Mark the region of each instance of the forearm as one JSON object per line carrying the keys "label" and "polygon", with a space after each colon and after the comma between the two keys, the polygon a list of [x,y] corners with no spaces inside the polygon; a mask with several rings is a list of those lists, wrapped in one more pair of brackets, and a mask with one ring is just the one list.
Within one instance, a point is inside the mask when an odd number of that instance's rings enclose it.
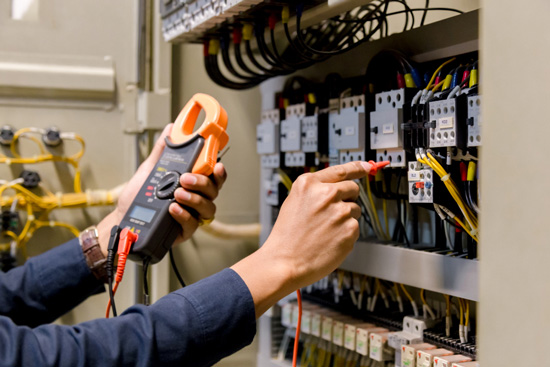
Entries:
{"label": "forearm", "polygon": [[45,253],[30,259],[23,265],[5,273],[0,273],[0,314],[11,318],[16,324],[34,327],[41,324],[51,322],[71,309],[93,294],[103,291],[105,287],[92,274],[86,263],[80,246],[76,238]]}
{"label": "forearm", "polygon": [[0,366],[81,366],[169,366],[173,365],[208,366],[250,343],[255,335],[255,325],[253,301],[245,284],[232,270],[227,270],[168,295],[149,307],[140,305],[132,307],[115,319],[99,319],[73,326],[47,325],[32,329],[16,326],[0,316]]}
{"label": "forearm", "polygon": [[295,270],[288,266],[292,262],[280,259],[281,255],[271,252],[268,245],[263,247],[231,267],[243,280],[246,284],[251,294],[254,301],[256,319],[258,318],[277,302],[282,298],[299,288],[299,284],[295,279]]}

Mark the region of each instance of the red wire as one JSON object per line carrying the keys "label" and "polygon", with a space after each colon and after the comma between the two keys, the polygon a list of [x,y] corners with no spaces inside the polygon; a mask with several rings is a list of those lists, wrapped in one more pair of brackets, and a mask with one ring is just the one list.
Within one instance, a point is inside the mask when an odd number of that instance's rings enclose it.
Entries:
{"label": "red wire", "polygon": [[302,310],[302,299],[300,290],[299,289],[295,292],[297,293],[297,297],[298,309],[299,311],[297,324],[296,331],[294,347],[292,367],[296,367],[297,365],[298,351],[300,332],[301,328]]}

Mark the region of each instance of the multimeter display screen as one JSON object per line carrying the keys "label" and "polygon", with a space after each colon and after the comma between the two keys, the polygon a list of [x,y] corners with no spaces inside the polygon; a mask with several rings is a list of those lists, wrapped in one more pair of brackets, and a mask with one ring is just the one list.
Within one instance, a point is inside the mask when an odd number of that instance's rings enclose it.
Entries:
{"label": "multimeter display screen", "polygon": [[150,209],[136,205],[135,205],[133,209],[130,214],[130,218],[131,217],[135,219],[149,223],[153,218],[156,212],[155,210]]}

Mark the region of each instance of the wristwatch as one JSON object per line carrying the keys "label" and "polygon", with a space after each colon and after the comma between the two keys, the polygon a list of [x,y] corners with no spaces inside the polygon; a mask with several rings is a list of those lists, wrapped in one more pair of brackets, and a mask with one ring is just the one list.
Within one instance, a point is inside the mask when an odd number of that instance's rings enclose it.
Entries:
{"label": "wristwatch", "polygon": [[99,244],[97,227],[93,226],[86,229],[80,233],[79,239],[86,262],[91,271],[95,277],[105,283],[107,283],[106,258],[103,254],[99,245]]}

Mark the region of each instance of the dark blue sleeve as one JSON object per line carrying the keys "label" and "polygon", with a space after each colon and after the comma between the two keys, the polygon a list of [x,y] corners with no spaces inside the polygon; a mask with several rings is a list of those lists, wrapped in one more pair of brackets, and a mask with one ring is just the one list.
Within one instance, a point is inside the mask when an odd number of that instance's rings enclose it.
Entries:
{"label": "dark blue sleeve", "polygon": [[9,317],[14,323],[19,325],[36,326],[53,321],[76,306],[91,295],[105,290],[103,284],[94,277],[86,263],[86,262],[77,238],[40,255],[29,259],[26,263],[7,272],[0,272],[0,315]]}
{"label": "dark blue sleeve", "polygon": [[138,305],[132,307],[115,319],[99,319],[73,326],[45,325],[33,329],[23,326],[16,326],[8,317],[0,317],[0,366],[56,366],[60,367],[91,366],[188,366],[198,367],[212,365],[217,361],[249,344],[253,339],[256,330],[255,311],[252,297],[246,285],[239,275],[229,268],[219,273],[168,295],[149,307]]}

